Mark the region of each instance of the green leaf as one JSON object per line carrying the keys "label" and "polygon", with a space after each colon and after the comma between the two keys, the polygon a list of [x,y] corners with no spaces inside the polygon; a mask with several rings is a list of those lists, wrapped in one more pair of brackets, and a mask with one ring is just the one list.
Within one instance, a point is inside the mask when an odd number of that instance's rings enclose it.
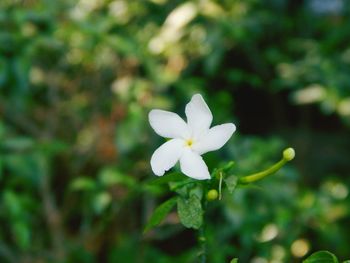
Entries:
{"label": "green leaf", "polygon": [[3,199],[3,201],[2,201],[5,208],[6,214],[9,218],[20,218],[22,214],[23,209],[19,195],[14,192],[10,190],[5,190],[2,197]]}
{"label": "green leaf", "polygon": [[12,230],[14,237],[15,241],[20,248],[23,249],[28,249],[30,245],[30,231],[28,227],[24,222],[20,221],[19,222],[15,222],[12,226]]}
{"label": "green leaf", "polygon": [[52,156],[67,150],[69,149],[69,144],[66,143],[57,139],[53,140],[47,141],[45,141],[38,143],[37,144],[38,149],[47,155]]}
{"label": "green leaf", "polygon": [[144,229],[144,234],[152,228],[160,224],[166,216],[172,209],[176,203],[177,199],[177,198],[174,197],[164,202],[156,208],[151,217],[146,225]]}
{"label": "green leaf", "polygon": [[[183,191],[186,187],[190,185],[193,186],[194,180],[192,178],[188,178],[180,181],[175,181],[169,182],[169,187],[171,191],[173,191],[177,192],[181,195]],[[185,192],[187,193],[186,190]]]}
{"label": "green leaf", "polygon": [[125,175],[118,170],[114,168],[104,168],[100,173],[98,177],[100,182],[105,186],[109,186],[117,184],[121,184],[126,186],[130,188],[136,185],[137,183],[133,177]]}
{"label": "green leaf", "polygon": [[335,255],[327,251],[320,251],[314,253],[305,260],[304,259],[303,263],[337,263],[339,262]]}
{"label": "green leaf", "polygon": [[3,147],[7,150],[19,151],[23,151],[29,149],[34,146],[34,142],[32,139],[25,137],[16,137],[14,138],[9,138],[2,142],[1,145]]}
{"label": "green leaf", "polygon": [[232,194],[237,186],[238,181],[238,177],[234,175],[232,175],[225,178],[224,179],[224,180],[227,186],[229,192]]}
{"label": "green leaf", "polygon": [[238,258],[234,258],[229,262],[232,263],[238,263]]}
{"label": "green leaf", "polygon": [[95,211],[97,214],[101,214],[110,204],[112,200],[112,199],[111,195],[107,192],[99,192],[94,198],[93,203],[93,207]]}
{"label": "green leaf", "polygon": [[149,184],[156,185],[164,184],[172,182],[179,181],[186,179],[188,177],[185,177],[182,173],[178,172],[175,172],[168,174],[158,178],[149,182]]}
{"label": "green leaf", "polygon": [[203,222],[203,211],[200,200],[196,195],[192,195],[189,199],[179,198],[177,202],[177,208],[179,217],[181,222],[185,227],[190,228],[199,229],[201,226]]}
{"label": "green leaf", "polygon": [[96,187],[96,183],[93,179],[86,177],[77,177],[70,185],[70,189],[74,191],[87,190],[94,190]]}

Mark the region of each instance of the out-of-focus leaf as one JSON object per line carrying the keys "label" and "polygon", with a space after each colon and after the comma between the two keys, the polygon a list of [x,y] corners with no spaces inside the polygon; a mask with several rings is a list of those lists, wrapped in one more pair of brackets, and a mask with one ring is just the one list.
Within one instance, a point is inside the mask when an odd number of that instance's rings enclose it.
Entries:
{"label": "out-of-focus leaf", "polygon": [[327,251],[320,251],[314,253],[302,262],[305,263],[337,263],[339,262],[336,256],[331,253]]}
{"label": "out-of-focus leaf", "polygon": [[51,141],[40,143],[38,148],[46,154],[49,155],[54,155],[66,150],[69,149],[69,145],[66,143],[62,141],[58,140],[53,140]]}
{"label": "out-of-focus leaf", "polygon": [[231,260],[230,263],[238,263],[238,258],[235,258]]}
{"label": "out-of-focus leaf", "polygon": [[5,167],[9,170],[11,175],[21,180],[25,178],[25,183],[28,185],[38,185],[41,176],[48,173],[47,161],[48,161],[44,155],[38,154],[33,152],[24,154],[15,152],[17,153],[12,153],[4,155],[4,163]]}
{"label": "out-of-focus leaf", "polygon": [[196,195],[192,195],[190,198],[186,199],[180,197],[177,201],[177,209],[179,217],[181,222],[185,227],[190,228],[199,229],[201,226],[203,222],[203,211],[202,206],[200,200]]}
{"label": "out-of-focus leaf", "polygon": [[160,224],[162,221],[169,213],[175,205],[177,201],[177,198],[174,197],[164,202],[156,208],[148,222],[144,229],[144,233],[148,231],[152,228]]}
{"label": "out-of-focus leaf", "polygon": [[17,194],[10,190],[8,190],[3,192],[3,200],[6,210],[7,213],[10,218],[16,218],[20,216],[22,210],[20,200]]}
{"label": "out-of-focus leaf", "polygon": [[93,206],[96,213],[99,214],[103,212],[111,202],[112,200],[112,199],[111,195],[107,192],[101,192],[96,195],[93,202]]}
{"label": "out-of-focus leaf", "polygon": [[133,39],[120,36],[121,35],[111,35],[104,38],[104,40],[114,49],[124,54],[135,54],[135,53],[137,50]]}
{"label": "out-of-focus leaf", "polygon": [[131,187],[135,186],[137,184],[136,180],[132,177],[124,174],[117,170],[118,169],[110,168],[104,168],[99,175],[99,179],[102,184],[106,186],[109,186],[117,184],[122,184],[126,186]]}
{"label": "out-of-focus leaf", "polygon": [[96,184],[95,180],[92,179],[87,177],[80,177],[73,180],[70,185],[70,189],[74,191],[79,191],[84,190],[82,191],[89,190],[95,190],[96,188]]}
{"label": "out-of-focus leaf", "polygon": [[30,245],[30,230],[26,224],[24,222],[20,221],[19,222],[15,222],[12,226],[13,236],[14,234],[15,241],[20,248],[26,250],[24,249],[28,249]]}
{"label": "out-of-focus leaf", "polygon": [[16,137],[12,138],[9,138],[3,141],[0,145],[6,149],[9,150],[18,151],[22,151],[30,148],[33,147],[34,143],[34,142],[32,139],[24,137]]}

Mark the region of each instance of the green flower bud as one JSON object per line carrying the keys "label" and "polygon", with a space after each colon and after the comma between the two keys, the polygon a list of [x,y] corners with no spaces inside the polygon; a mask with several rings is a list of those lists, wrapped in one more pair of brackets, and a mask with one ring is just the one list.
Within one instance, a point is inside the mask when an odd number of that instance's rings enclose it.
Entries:
{"label": "green flower bud", "polygon": [[267,169],[263,171],[239,178],[238,182],[241,184],[245,184],[252,183],[259,180],[263,179],[263,178],[276,172],[281,168],[288,162],[294,159],[295,155],[295,152],[293,148],[288,148],[283,151],[283,156],[281,160],[273,165]]}
{"label": "green flower bud", "polygon": [[284,150],[283,153],[283,157],[286,161],[290,161],[294,159],[295,155],[295,150],[292,148],[288,148]]}
{"label": "green flower bud", "polygon": [[207,196],[207,200],[209,201],[213,201],[217,199],[219,195],[218,191],[216,189],[212,189],[208,191]]}

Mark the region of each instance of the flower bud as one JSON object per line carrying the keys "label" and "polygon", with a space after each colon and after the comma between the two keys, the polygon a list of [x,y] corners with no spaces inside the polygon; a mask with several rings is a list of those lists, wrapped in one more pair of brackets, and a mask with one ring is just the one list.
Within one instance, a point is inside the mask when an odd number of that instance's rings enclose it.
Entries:
{"label": "flower bud", "polygon": [[213,201],[217,199],[219,195],[217,190],[216,189],[212,189],[208,191],[207,196],[207,200],[209,201]]}
{"label": "flower bud", "polygon": [[295,155],[295,150],[292,148],[288,148],[284,150],[283,153],[283,157],[286,161],[290,161],[294,159]]}

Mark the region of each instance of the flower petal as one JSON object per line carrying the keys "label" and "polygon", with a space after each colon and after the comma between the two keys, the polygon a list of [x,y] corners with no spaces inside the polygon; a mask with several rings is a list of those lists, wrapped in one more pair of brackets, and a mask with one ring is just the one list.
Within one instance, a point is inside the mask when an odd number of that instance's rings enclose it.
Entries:
{"label": "flower petal", "polygon": [[180,139],[171,139],[173,140],[168,141],[159,147],[153,154],[151,158],[151,166],[153,171],[156,175],[160,176],[164,175],[165,171],[167,171],[173,167],[177,162],[180,158],[183,152],[184,148],[184,141]]}
{"label": "flower petal", "polygon": [[160,110],[152,110],[149,114],[149,121],[151,126],[157,134],[163,137],[168,138],[187,138],[190,132],[188,126],[182,118],[176,114],[172,112]]}
{"label": "flower petal", "polygon": [[230,138],[236,129],[235,125],[232,123],[228,123],[226,124],[218,125],[213,127],[209,130],[207,134],[202,135],[196,144],[193,145],[193,150],[199,154],[200,155],[201,155],[208,152],[220,149]]}
{"label": "flower petal", "polygon": [[190,177],[198,180],[202,180],[209,179],[211,178],[209,173],[208,168],[204,161],[202,157],[188,148],[185,148],[183,154],[180,159],[180,163],[181,171],[186,175]]}
{"label": "flower petal", "polygon": [[200,94],[197,94],[193,96],[191,100],[186,106],[185,112],[187,117],[187,122],[193,132],[193,136],[197,137],[198,136],[208,130],[211,124],[213,117],[211,112],[209,108]]}

